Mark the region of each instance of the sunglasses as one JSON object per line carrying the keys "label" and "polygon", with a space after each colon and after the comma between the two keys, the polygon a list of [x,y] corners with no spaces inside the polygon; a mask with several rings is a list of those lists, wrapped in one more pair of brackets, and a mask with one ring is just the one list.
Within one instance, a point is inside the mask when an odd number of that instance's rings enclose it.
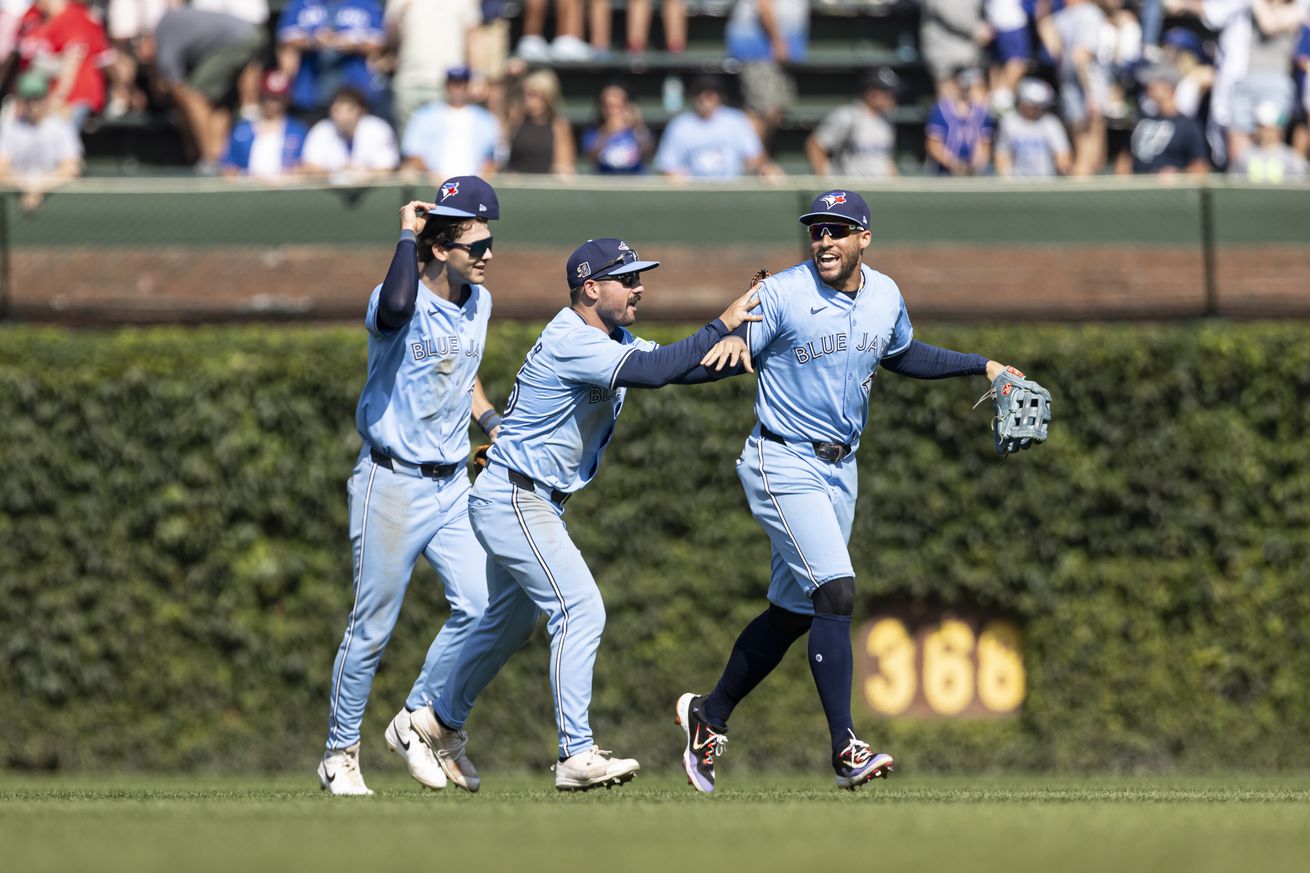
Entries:
{"label": "sunglasses", "polygon": [[615,276],[602,277],[618,282],[623,287],[629,289],[634,289],[640,286],[642,282],[639,271]]}
{"label": "sunglasses", "polygon": [[850,235],[863,232],[864,228],[855,225],[828,223],[816,223],[808,225],[809,236],[812,241],[820,241],[826,233],[833,240],[845,238]]}
{"label": "sunglasses", "polygon": [[469,244],[458,243],[456,242],[446,243],[444,247],[450,249],[458,249],[466,251],[472,259],[477,260],[482,258],[492,248],[493,240],[492,235]]}

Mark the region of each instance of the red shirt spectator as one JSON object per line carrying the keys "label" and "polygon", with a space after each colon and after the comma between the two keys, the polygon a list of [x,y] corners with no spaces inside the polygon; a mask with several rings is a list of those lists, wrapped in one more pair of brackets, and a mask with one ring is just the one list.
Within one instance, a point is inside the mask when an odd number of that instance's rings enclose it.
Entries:
{"label": "red shirt spectator", "polygon": [[[53,77],[52,95],[56,106],[66,106],[75,115],[101,111],[105,103],[105,80],[101,67],[108,59],[110,46],[102,24],[93,17],[82,3],[69,0],[38,0],[23,21],[19,51],[26,66],[34,67]],[[44,19],[32,26],[32,12]]]}

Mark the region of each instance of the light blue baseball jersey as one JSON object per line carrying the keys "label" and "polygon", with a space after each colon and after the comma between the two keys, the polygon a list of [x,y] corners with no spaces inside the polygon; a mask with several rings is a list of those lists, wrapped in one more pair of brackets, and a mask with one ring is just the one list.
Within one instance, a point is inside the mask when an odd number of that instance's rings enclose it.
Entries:
{"label": "light blue baseball jersey", "polygon": [[825,285],[810,260],[766,279],[759,293],[761,322],[748,323],[748,342],[758,375],[755,412],[762,425],[783,438],[795,441],[828,441],[856,445],[867,420],[870,389],[881,358],[905,351],[914,335],[902,295],[892,279],[862,264],[864,286],[854,297]]}
{"label": "light blue baseball jersey", "polygon": [[473,285],[463,306],[437,296],[420,282],[413,316],[407,324],[392,334],[380,330],[377,320],[381,284],[373,289],[364,323],[369,333],[368,373],[356,412],[356,428],[368,444],[408,463],[465,463],[469,449],[468,431],[474,382],[484,350],[487,327],[492,307],[491,295],[483,285]]}
{"label": "light blue baseball jersey", "polygon": [[622,327],[609,336],[588,324],[571,308],[565,308],[546,326],[518,372],[499,433],[488,454],[488,461],[517,471],[553,489],[571,493],[585,486],[596,474],[602,456],[610,440],[627,391],[614,385],[622,363],[634,352],[655,350],[656,343],[637,338]]}

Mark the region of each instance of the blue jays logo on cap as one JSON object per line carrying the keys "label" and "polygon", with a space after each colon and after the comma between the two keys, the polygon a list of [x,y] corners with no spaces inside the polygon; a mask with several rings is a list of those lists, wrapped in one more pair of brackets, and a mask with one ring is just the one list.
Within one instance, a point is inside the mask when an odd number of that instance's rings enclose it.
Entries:
{"label": "blue jays logo on cap", "polygon": [[499,207],[497,195],[491,185],[478,176],[460,176],[445,180],[437,189],[436,198],[437,206],[429,213],[440,216],[494,220],[499,219]]}
{"label": "blue jays logo on cap", "polygon": [[822,219],[834,219],[858,225],[867,230],[869,226],[869,209],[863,197],[857,193],[838,190],[834,190],[823,193],[814,199],[808,212],[799,217],[799,222],[807,225]]}
{"label": "blue jays logo on cap", "polygon": [[659,261],[643,261],[625,241],[615,238],[603,238],[587,241],[572,253],[566,265],[566,278],[571,289],[579,287],[588,279],[600,279],[653,269],[661,265]]}

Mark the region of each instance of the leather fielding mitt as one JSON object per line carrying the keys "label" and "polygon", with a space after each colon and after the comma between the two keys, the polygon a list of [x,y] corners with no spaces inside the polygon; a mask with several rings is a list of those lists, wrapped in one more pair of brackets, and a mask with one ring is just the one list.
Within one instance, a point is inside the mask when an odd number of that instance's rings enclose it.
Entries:
{"label": "leather fielding mitt", "polygon": [[997,454],[1004,458],[1014,453],[1046,441],[1051,417],[1051,393],[1041,385],[1025,378],[1023,373],[1013,367],[1008,367],[993,380],[991,388],[981,396],[974,408],[990,398],[994,404],[992,427]]}
{"label": "leather fielding mitt", "polygon": [[474,451],[470,462],[472,477],[475,478],[487,467],[488,463],[487,453],[491,446],[490,444],[480,444]]}

